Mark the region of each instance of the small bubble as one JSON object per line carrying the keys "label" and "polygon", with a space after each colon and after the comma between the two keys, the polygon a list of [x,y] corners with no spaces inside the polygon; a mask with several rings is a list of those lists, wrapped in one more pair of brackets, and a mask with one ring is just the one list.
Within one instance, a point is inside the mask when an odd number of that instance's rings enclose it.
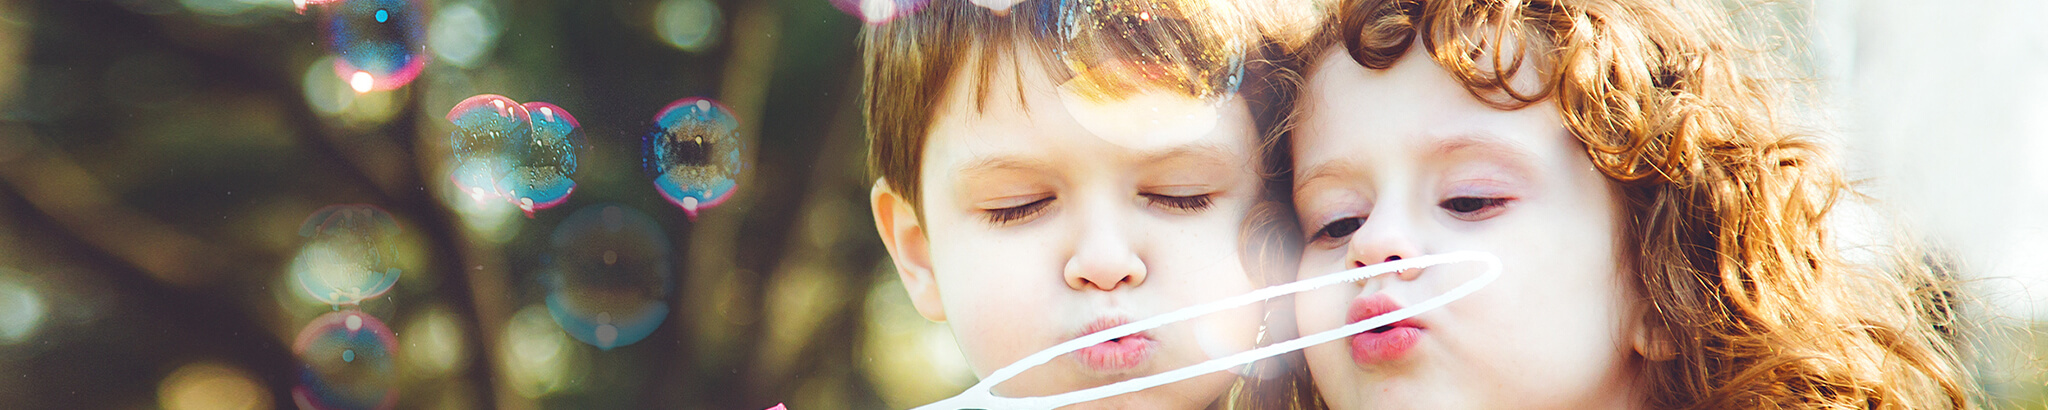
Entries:
{"label": "small bubble", "polygon": [[700,211],[714,207],[728,200],[736,187],[736,179],[743,165],[740,155],[742,148],[738,135],[738,121],[725,106],[709,99],[693,97],[675,101],[655,116],[655,128],[642,138],[645,170],[654,178],[654,184],[665,199],[684,210],[686,215],[694,220]]}
{"label": "small bubble", "polygon": [[542,270],[542,282],[547,287],[546,305],[550,314],[561,328],[573,338],[604,350],[632,344],[651,334],[664,320],[669,310],[666,299],[673,289],[673,276],[669,253],[670,242],[655,220],[640,212],[623,206],[606,204],[586,207],[571,214],[553,232],[547,265]]}
{"label": "small bubble", "polygon": [[[292,264],[293,279],[302,290],[317,300],[332,305],[351,305],[386,293],[396,282],[403,270],[397,265],[394,237],[399,233],[399,227],[389,214],[371,205],[353,204],[328,206],[312,214],[301,227],[300,235],[309,238]],[[351,328],[358,323],[351,319]]]}
{"label": "small bubble", "polygon": [[398,345],[394,335],[380,320],[358,311],[346,310],[326,314],[316,318],[299,333],[292,349],[302,363],[298,384],[292,388],[292,397],[301,409],[391,409],[398,399],[397,376],[394,359]]}
{"label": "small bubble", "polygon": [[410,0],[339,0],[325,17],[328,47],[337,55],[336,72],[346,78],[360,92],[392,90],[410,83],[426,65],[424,7]]}

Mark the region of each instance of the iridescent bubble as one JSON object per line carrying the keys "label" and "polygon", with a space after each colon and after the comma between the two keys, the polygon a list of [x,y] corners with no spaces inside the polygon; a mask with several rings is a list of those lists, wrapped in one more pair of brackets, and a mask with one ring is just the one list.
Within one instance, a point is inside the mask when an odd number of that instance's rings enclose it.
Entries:
{"label": "iridescent bubble", "polygon": [[326,314],[316,318],[301,331],[292,348],[302,364],[298,384],[292,390],[292,398],[301,410],[388,409],[395,407],[398,397],[398,377],[394,360],[398,345],[393,333],[377,318],[359,311],[345,310]]}
{"label": "iridescent bubble", "polygon": [[871,24],[880,24],[888,22],[896,18],[916,13],[929,4],[931,0],[831,0],[832,5],[842,11]]}
{"label": "iridescent bubble", "polygon": [[654,185],[665,199],[683,209],[693,221],[700,211],[714,207],[728,200],[736,187],[736,178],[743,165],[740,158],[741,142],[738,136],[738,122],[729,109],[718,102],[706,98],[693,97],[675,101],[656,115],[654,128],[643,137],[644,168],[654,179]]}
{"label": "iridescent bubble", "polygon": [[669,252],[670,243],[656,221],[641,212],[617,204],[600,204],[583,208],[571,215],[554,231],[541,280],[547,290],[546,304],[551,315],[564,331],[576,339],[604,350],[632,344],[646,337],[662,323],[669,311],[665,298],[674,290]]}
{"label": "iridescent bubble", "polygon": [[327,206],[312,214],[300,228],[300,235],[309,238],[292,265],[293,278],[299,287],[315,299],[331,305],[348,305],[379,296],[391,289],[403,271],[397,264],[394,238],[401,230],[389,213],[370,205],[351,204]]}
{"label": "iridescent bubble", "polygon": [[1259,34],[1255,25],[1232,4],[1218,0],[1063,0],[1060,4],[1056,31],[1061,43],[1056,49],[1062,62],[1075,77],[1059,87],[1062,101],[1086,129],[1108,140],[1129,146],[1153,146],[1200,136],[1214,128],[1220,117],[1217,110],[1235,94],[1244,76],[1245,56]]}
{"label": "iridescent bubble", "polygon": [[340,57],[335,66],[336,73],[348,81],[357,92],[395,89],[409,83],[418,76],[428,57],[425,48],[425,7],[408,0],[342,0],[331,7],[326,19],[329,47]]}
{"label": "iridescent bubble", "polygon": [[455,164],[451,179],[459,188],[479,201],[489,198],[500,198],[516,204],[530,218],[536,210],[553,207],[565,201],[574,192],[575,182],[569,177],[577,170],[576,152],[580,125],[568,111],[552,104],[539,102],[521,104],[502,96],[486,94],[472,97],[456,105],[445,117],[458,128],[450,135]]}

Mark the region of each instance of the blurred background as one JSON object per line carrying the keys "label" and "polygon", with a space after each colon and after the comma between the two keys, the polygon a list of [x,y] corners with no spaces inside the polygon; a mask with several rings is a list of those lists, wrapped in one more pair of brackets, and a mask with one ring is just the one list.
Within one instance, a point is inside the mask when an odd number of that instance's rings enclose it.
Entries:
{"label": "blurred background", "polygon": [[[293,0],[0,0],[0,402],[5,408],[256,409],[390,404],[400,408],[903,408],[950,396],[974,381],[944,326],[916,315],[873,233],[857,100],[859,10],[825,0],[381,0],[422,31],[398,55],[423,57],[418,76],[402,84],[358,84],[336,62],[359,58],[330,47],[334,5],[310,4],[302,15]],[[1909,0],[1729,2],[1730,10],[1756,23],[1787,28],[1756,32],[1787,47],[1821,92],[1845,165],[1876,200],[1861,226],[1900,226],[1949,258],[1939,262],[1970,282],[1971,295],[1964,313],[1981,326],[1966,335],[1973,372],[1993,408],[2048,408],[2048,3],[2022,0],[1988,0],[1934,5]],[[513,202],[475,199],[451,181],[457,127],[444,116],[464,98],[496,93],[518,102],[548,102],[574,114],[583,138],[575,194],[529,219]],[[732,199],[692,218],[655,191],[642,170],[641,139],[669,103],[688,97],[716,99],[739,121],[733,137],[744,149]],[[384,215],[398,228],[343,239],[373,244],[378,264],[403,271],[387,288],[342,307],[309,292],[303,282],[325,232]],[[564,281],[558,233],[599,226],[617,231],[621,217],[603,216],[601,224],[574,217],[591,208],[592,215],[646,215],[622,218],[655,232],[646,250],[622,257],[667,261],[635,282]],[[643,314],[585,315],[571,307],[575,294],[623,294],[662,307],[635,306]],[[308,219],[329,205],[365,204],[343,218]],[[335,348],[350,368],[332,367]]]}

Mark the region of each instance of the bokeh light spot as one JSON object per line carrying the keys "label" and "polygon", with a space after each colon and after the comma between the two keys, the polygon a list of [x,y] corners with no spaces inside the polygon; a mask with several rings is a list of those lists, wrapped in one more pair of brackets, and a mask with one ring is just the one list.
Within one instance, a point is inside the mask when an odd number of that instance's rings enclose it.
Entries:
{"label": "bokeh light spot", "polygon": [[183,365],[175,370],[159,385],[157,393],[159,404],[165,410],[251,410],[272,408],[271,397],[250,373],[234,367],[212,362],[201,362]]}
{"label": "bokeh light spot", "polygon": [[709,49],[717,43],[723,23],[721,11],[716,4],[708,0],[665,0],[658,5],[654,15],[654,25],[657,35],[670,45],[689,52],[701,52]]}
{"label": "bokeh light spot", "polygon": [[33,337],[47,317],[47,308],[45,302],[35,289],[22,281],[26,276],[20,272],[8,268],[0,267],[0,345],[22,343]]}

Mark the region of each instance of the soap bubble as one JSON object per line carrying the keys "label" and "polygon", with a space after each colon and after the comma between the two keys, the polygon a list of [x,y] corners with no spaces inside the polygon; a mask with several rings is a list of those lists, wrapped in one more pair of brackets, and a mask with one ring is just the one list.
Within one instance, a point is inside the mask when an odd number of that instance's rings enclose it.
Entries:
{"label": "soap bubble", "polygon": [[298,385],[292,389],[292,398],[301,410],[388,409],[395,407],[398,397],[398,379],[393,357],[398,345],[393,333],[376,317],[354,310],[327,313],[314,319],[297,337],[292,349],[302,364]]}
{"label": "soap bubble", "polygon": [[647,172],[653,176],[655,186],[664,199],[682,208],[693,221],[700,211],[714,207],[729,199],[736,186],[736,178],[743,165],[740,158],[741,142],[738,137],[738,121],[727,107],[711,99],[693,97],[675,101],[655,116],[655,127],[643,137],[644,165]]}
{"label": "soap bubble", "polygon": [[1055,50],[1074,78],[1059,86],[1062,101],[1081,124],[1098,136],[1126,146],[1151,147],[1198,137],[1212,131],[1220,117],[1218,109],[1236,93],[1243,80],[1246,56],[1257,39],[1257,27],[1232,4],[1219,0],[1062,0],[1059,6],[1056,35],[1062,43]]}
{"label": "soap bubble", "polygon": [[570,177],[577,169],[576,149],[580,142],[579,124],[567,110],[553,104],[538,102],[521,104],[502,96],[486,94],[468,98],[455,106],[446,118],[458,127],[450,136],[455,164],[451,180],[464,192],[479,201],[489,198],[503,199],[515,204],[530,217],[538,210],[552,207],[565,202],[574,191],[575,183]]}
{"label": "soap bubble", "polygon": [[617,204],[600,204],[583,208],[572,214],[554,231],[541,280],[547,291],[546,304],[551,315],[564,331],[579,341],[606,350],[634,343],[646,337],[662,323],[669,311],[666,299],[673,289],[672,268],[669,256],[670,243],[656,221],[641,212]]}
{"label": "soap bubble", "polygon": [[428,55],[425,51],[425,8],[409,0],[335,0],[326,18],[328,45],[339,57],[335,66],[336,73],[360,93],[376,90],[391,90],[404,86],[416,78],[426,63]]}
{"label": "soap bubble", "polygon": [[888,22],[896,18],[916,13],[929,4],[931,0],[830,0],[832,5],[842,11],[860,19],[869,24],[880,24]]}
{"label": "soap bubble", "polygon": [[312,214],[300,228],[300,235],[309,238],[294,261],[291,269],[295,283],[316,300],[332,305],[350,305],[379,296],[390,290],[403,271],[397,264],[394,238],[401,230],[389,213],[370,205],[351,204],[327,206]]}

